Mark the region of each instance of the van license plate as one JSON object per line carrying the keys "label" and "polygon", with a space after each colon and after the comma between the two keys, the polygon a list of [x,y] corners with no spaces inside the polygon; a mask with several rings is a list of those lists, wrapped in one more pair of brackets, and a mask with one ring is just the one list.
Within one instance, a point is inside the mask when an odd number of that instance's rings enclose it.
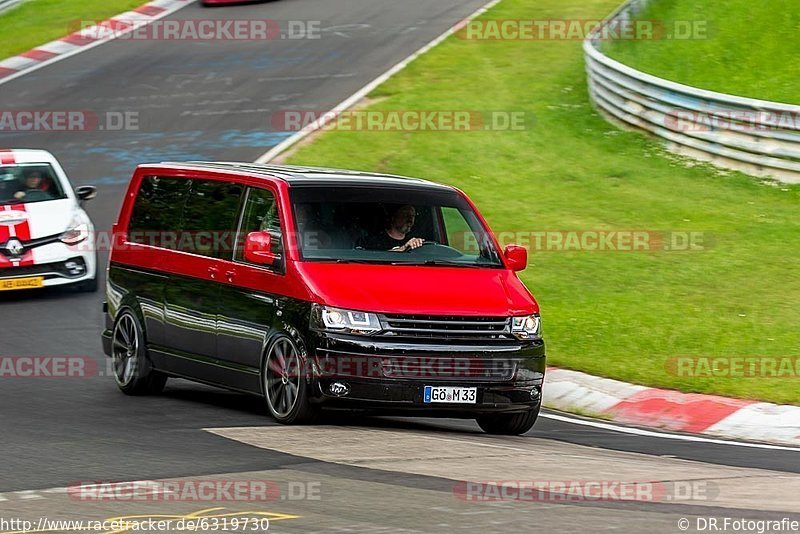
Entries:
{"label": "van license plate", "polygon": [[438,386],[424,386],[424,403],[448,403],[471,404],[476,404],[477,388],[473,387],[460,387]]}
{"label": "van license plate", "polygon": [[44,277],[31,277],[29,278],[23,278],[0,280],[0,291],[9,290],[14,290],[34,288],[38,288],[43,287]]}

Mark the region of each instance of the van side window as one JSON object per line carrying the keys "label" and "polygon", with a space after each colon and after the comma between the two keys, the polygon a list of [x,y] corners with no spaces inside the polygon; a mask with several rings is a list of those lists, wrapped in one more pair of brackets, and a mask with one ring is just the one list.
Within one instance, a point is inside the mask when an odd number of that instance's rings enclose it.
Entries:
{"label": "van side window", "polygon": [[246,237],[249,233],[259,231],[268,231],[272,237],[272,251],[277,254],[283,255],[283,241],[280,224],[280,217],[277,200],[270,190],[251,188],[244,206],[235,259],[244,263],[244,249],[243,244]]}
{"label": "van side window", "polygon": [[480,257],[484,245],[478,239],[477,235],[464,215],[459,209],[451,207],[442,207],[441,213],[446,234],[447,244],[456,249],[464,255],[475,258]]}
{"label": "van side window", "polygon": [[128,238],[130,242],[164,248],[175,249],[175,236],[178,232],[183,208],[190,184],[190,180],[174,178],[166,178],[150,176],[142,180],[132,211],[128,227]]}
{"label": "van side window", "polygon": [[240,184],[207,180],[193,180],[184,208],[180,236],[177,247],[179,251],[218,258],[231,258],[232,254],[238,211],[244,187]]}

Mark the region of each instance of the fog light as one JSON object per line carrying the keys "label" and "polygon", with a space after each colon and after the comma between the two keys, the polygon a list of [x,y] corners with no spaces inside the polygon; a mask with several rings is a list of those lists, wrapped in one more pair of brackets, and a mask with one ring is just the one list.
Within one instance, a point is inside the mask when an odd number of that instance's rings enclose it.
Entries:
{"label": "fog light", "polygon": [[350,391],[350,387],[347,383],[343,382],[337,382],[330,383],[329,390],[330,394],[338,397],[342,397],[348,395]]}
{"label": "fog light", "polygon": [[65,267],[70,275],[78,275],[83,273],[86,267],[81,263],[73,261],[69,261],[65,263]]}

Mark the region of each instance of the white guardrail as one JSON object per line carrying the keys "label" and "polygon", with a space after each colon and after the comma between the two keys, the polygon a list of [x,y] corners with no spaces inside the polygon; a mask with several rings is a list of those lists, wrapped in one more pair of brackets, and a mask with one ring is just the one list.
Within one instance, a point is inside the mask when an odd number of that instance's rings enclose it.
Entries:
{"label": "white guardrail", "polygon": [[[638,71],[604,55],[600,49],[601,37],[599,30],[587,38],[583,44],[591,100],[600,111],[624,124],[650,133],[665,139],[670,150],[710,162],[719,166],[743,171],[752,175],[770,177],[786,183],[800,183],[800,106],[740,97],[701,89],[669,81]],[[606,19],[606,24],[622,24],[631,19],[646,5],[647,0],[629,0]]]}
{"label": "white guardrail", "polygon": [[21,3],[22,0],[0,0],[0,13],[1,13],[16,6]]}

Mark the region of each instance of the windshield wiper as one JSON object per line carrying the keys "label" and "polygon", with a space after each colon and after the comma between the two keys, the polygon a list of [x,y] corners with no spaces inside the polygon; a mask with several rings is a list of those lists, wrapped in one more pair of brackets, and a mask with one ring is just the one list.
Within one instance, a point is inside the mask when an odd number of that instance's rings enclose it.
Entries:
{"label": "windshield wiper", "polygon": [[435,266],[449,266],[460,267],[477,268],[481,268],[485,266],[483,266],[476,264],[466,263],[444,260],[429,259],[424,262],[424,265]]}
{"label": "windshield wiper", "polygon": [[487,268],[500,267],[500,265],[490,264],[477,264],[465,263],[443,260],[428,259],[422,262],[416,261],[375,260],[353,259],[343,259],[314,259],[317,261],[331,261],[337,264],[370,264],[404,266],[439,266],[454,267],[477,268]]}
{"label": "windshield wiper", "polygon": [[389,260],[375,260],[353,259],[332,259],[328,260],[317,260],[320,261],[333,261],[338,264],[393,264],[393,262]]}
{"label": "windshield wiper", "polygon": [[458,262],[443,260],[428,259],[422,262],[406,261],[392,262],[392,265],[415,266],[439,266],[454,267],[477,268],[491,267],[493,266]]}

